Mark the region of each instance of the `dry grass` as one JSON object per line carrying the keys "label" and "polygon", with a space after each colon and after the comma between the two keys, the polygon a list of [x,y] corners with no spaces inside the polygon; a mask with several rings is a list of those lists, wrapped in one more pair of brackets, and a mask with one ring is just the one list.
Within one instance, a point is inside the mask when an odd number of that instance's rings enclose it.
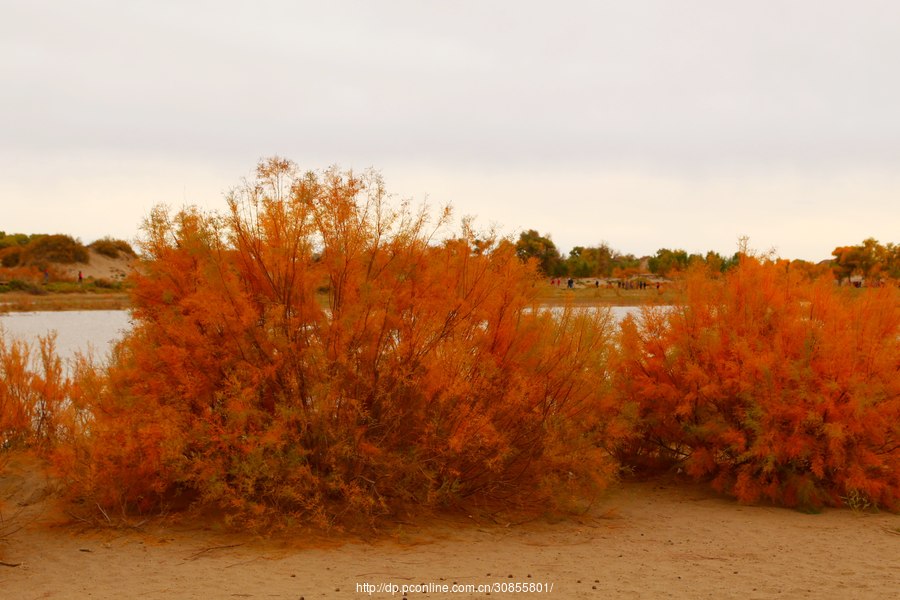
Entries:
{"label": "dry grass", "polygon": [[127,292],[96,293],[66,293],[39,295],[16,292],[10,292],[0,295],[0,313],[13,312],[82,310],[122,310],[130,308],[130,303]]}

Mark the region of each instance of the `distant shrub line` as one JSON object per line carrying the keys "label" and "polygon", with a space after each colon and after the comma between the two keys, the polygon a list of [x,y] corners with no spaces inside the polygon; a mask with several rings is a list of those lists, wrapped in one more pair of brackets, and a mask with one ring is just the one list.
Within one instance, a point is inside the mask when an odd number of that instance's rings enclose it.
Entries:
{"label": "distant shrub line", "polygon": [[128,242],[107,237],[96,240],[87,247],[105,256],[115,259],[121,256],[131,257],[135,257],[136,253]]}
{"label": "distant shrub line", "polygon": [[[64,284],[73,278],[62,273],[57,265],[75,265],[88,262],[90,250],[111,258],[128,257],[137,257],[129,242],[107,238],[100,239],[87,246],[67,235],[25,234],[7,234],[0,231],[0,293],[11,291],[22,291],[34,294],[44,294],[50,291],[68,291]],[[114,282],[99,278],[88,282],[89,287],[108,289],[119,289],[122,282]]]}
{"label": "distant shrub line", "polygon": [[57,234],[52,235],[44,234],[8,234],[0,231],[0,263],[4,268],[25,267],[29,266],[43,268],[52,263],[68,264],[87,263],[90,249],[111,258],[117,258],[122,255],[134,257],[136,254],[128,242],[105,237],[85,246],[79,241],[67,235]]}

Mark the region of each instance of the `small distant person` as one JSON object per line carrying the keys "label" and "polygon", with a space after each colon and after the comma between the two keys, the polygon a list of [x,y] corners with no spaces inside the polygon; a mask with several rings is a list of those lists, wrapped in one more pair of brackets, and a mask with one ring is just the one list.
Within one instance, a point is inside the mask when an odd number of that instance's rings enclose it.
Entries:
{"label": "small distant person", "polygon": [[567,287],[570,289],[574,289],[574,280],[571,278],[570,277],[567,281]]}
{"label": "small distant person", "polygon": [[49,281],[49,270],[47,269],[45,269],[43,273],[44,283],[45,284],[47,284]]}
{"label": "small distant person", "polygon": [[79,271],[78,274],[78,281],[79,285],[83,285],[83,275],[82,271]]}

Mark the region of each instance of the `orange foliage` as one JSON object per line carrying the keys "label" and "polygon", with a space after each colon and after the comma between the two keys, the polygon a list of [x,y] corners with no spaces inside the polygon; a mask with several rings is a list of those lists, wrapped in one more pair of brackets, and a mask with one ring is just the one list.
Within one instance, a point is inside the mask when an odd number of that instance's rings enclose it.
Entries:
{"label": "orange foliage", "polygon": [[298,176],[290,162],[274,158],[259,165],[258,178],[231,194],[228,214],[216,217],[188,209],[173,216],[158,208],[145,224],[144,257],[133,289],[135,328],[120,345],[104,384],[84,395],[92,418],[81,448],[60,455],[60,466],[72,473],[75,491],[103,505],[155,509],[180,492],[205,504],[221,506],[250,523],[294,516],[323,524],[391,513],[414,506],[441,506],[465,500],[502,500],[518,504],[542,502],[561,490],[606,483],[614,466],[601,444],[619,435],[605,389],[609,329],[603,315],[564,313],[559,319],[534,309],[533,296],[538,273],[517,258],[512,243],[477,237],[466,223],[460,236],[437,244],[432,236],[448,220],[447,210],[432,224],[426,212],[389,206],[380,178],[332,171]]}
{"label": "orange foliage", "polygon": [[37,350],[21,340],[7,341],[0,329],[0,451],[15,448],[31,448],[46,452],[58,440],[61,415],[65,410],[70,381],[63,373],[62,364],[55,352],[55,335],[39,338]]}
{"label": "orange foliage", "polygon": [[14,267],[0,267],[0,279],[7,281],[17,280],[36,283],[40,281],[43,276],[41,271],[35,266],[18,266]]}
{"label": "orange foliage", "polygon": [[824,504],[839,505],[847,498],[864,498],[876,506],[900,509],[900,298],[896,289],[867,290],[863,295],[850,295],[825,279],[809,285],[803,275],[773,263],[747,257],[718,284],[695,274],[687,279],[685,304],[672,309],[646,309],[639,323],[628,321],[623,325],[617,386],[625,406],[638,413],[642,436],[622,450],[624,460],[642,462],[649,460],[676,461],[694,478],[712,478],[714,485],[749,503],[764,498],[787,505],[814,508]]}

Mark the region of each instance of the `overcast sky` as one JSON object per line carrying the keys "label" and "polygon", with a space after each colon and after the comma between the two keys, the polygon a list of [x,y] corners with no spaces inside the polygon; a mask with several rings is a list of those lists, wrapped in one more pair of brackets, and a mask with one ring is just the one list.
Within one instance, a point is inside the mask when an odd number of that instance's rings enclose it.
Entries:
{"label": "overcast sky", "polygon": [[458,216],[469,215],[512,236],[531,228],[550,234],[561,250],[604,242],[625,253],[651,254],[661,247],[734,253],[738,236],[749,235],[751,247],[792,258],[823,260],[836,245],[855,244],[868,237],[900,243],[900,1],[816,0],[425,1],[253,1],[0,0],[0,231],[68,233],[89,242],[106,234],[131,240],[155,203],[224,208],[223,196],[264,157],[277,154],[295,160],[303,169],[376,167],[396,196],[453,205]]}

